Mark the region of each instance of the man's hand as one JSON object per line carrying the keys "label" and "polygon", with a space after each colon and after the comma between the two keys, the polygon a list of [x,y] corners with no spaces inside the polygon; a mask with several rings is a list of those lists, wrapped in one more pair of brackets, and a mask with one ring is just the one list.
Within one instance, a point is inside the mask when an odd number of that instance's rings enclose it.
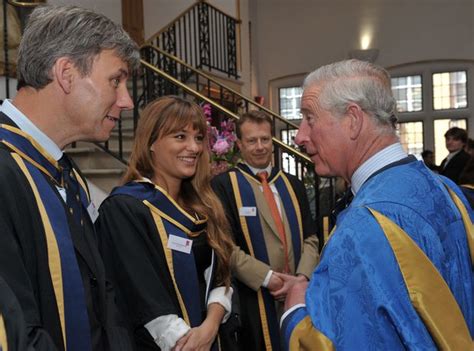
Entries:
{"label": "man's hand", "polygon": [[285,299],[288,292],[291,287],[296,284],[300,282],[307,282],[307,278],[306,277],[301,275],[299,276],[295,276],[282,273],[274,272],[273,271],[273,275],[277,275],[283,282],[281,288],[275,291],[270,291],[270,292],[275,299],[279,301],[283,301]]}
{"label": "man's hand", "polygon": [[283,287],[283,281],[275,271],[273,271],[271,275],[270,279],[268,283],[267,288],[273,296],[273,292],[279,290]]}
{"label": "man's hand", "polygon": [[285,301],[285,311],[298,304],[305,304],[305,295],[308,284],[308,282],[306,279],[302,280],[300,279],[299,281],[294,284],[293,285],[289,290]]}

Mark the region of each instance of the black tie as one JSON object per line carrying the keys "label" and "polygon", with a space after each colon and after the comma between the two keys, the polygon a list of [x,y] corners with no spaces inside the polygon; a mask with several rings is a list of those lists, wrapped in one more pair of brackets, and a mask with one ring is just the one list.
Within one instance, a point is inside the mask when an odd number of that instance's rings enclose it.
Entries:
{"label": "black tie", "polygon": [[62,184],[66,191],[66,202],[68,209],[69,213],[73,216],[77,224],[80,224],[81,220],[81,216],[82,206],[80,198],[80,193],[79,184],[75,177],[73,169],[69,158],[64,154],[58,162],[62,169],[61,175],[62,177]]}
{"label": "black tie", "polygon": [[349,187],[343,195],[342,197],[337,200],[332,211],[330,215],[329,222],[330,231],[334,226],[336,224],[337,216],[350,205],[354,197],[354,196],[350,187]]}

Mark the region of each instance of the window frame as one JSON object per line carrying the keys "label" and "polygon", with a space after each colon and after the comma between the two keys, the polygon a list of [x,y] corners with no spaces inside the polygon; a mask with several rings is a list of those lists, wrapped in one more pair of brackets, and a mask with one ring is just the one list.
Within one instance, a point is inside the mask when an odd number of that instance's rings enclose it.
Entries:
{"label": "window frame", "polygon": [[[431,87],[432,91],[431,94],[432,98],[431,105],[433,111],[457,111],[465,109],[469,109],[469,79],[469,72],[468,68],[464,68],[466,69],[456,69],[446,70],[432,71],[431,74]],[[437,74],[446,73],[455,73],[457,72],[465,72],[466,74],[466,107],[457,108],[435,109],[434,108],[434,101],[435,99],[434,92],[433,75]]]}
{"label": "window frame", "polygon": [[[424,78],[422,73],[413,73],[415,74],[396,75],[390,77],[391,79],[396,78],[401,78],[413,76],[420,76],[421,78],[421,110],[417,111],[408,111],[398,112],[397,110],[397,113],[411,113],[418,112],[416,113],[423,112],[425,109],[424,88]],[[393,87],[392,89],[392,94],[393,92]]]}
{"label": "window frame", "polygon": [[[399,122],[410,122],[423,121],[423,141],[425,149],[435,150],[435,140],[434,120],[439,119],[467,119],[467,127],[468,137],[474,138],[474,130],[470,130],[474,127],[474,85],[474,59],[462,60],[447,60],[441,59],[439,60],[422,61],[402,64],[394,66],[386,67],[392,77],[396,77],[422,74],[422,90],[423,110],[414,112],[395,112]],[[434,110],[433,85],[432,75],[435,73],[467,71],[466,95],[468,108]]]}
{"label": "window frame", "polygon": [[[399,124],[404,123],[416,123],[418,122],[422,124],[422,142],[423,146],[422,151],[426,149],[425,146],[425,138],[424,129],[425,121],[423,120],[412,120],[408,121],[397,121],[397,130],[399,126]],[[400,138],[400,142],[402,145],[403,147],[403,143],[401,143],[401,139]],[[420,156],[421,158],[421,154],[420,152]],[[398,133],[397,135],[399,135]]]}
{"label": "window frame", "polygon": [[[302,119],[300,118],[289,118],[285,116],[281,113],[282,109],[281,102],[281,90],[284,89],[291,89],[300,88],[302,89],[301,85],[293,85],[291,86],[282,86],[277,88],[278,106],[278,113],[287,120],[290,121],[298,121]],[[301,100],[300,103],[301,105]]]}

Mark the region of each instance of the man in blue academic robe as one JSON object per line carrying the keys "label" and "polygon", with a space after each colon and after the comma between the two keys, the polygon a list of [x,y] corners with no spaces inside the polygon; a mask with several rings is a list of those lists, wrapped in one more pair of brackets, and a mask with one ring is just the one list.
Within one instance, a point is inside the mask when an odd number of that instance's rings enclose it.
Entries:
{"label": "man in blue academic robe", "polygon": [[473,273],[474,237],[472,214],[460,189],[450,180],[430,172],[422,162],[406,154],[399,141],[394,128],[396,104],[391,92],[390,77],[384,69],[366,62],[349,60],[322,67],[310,74],[305,80],[301,108],[303,119],[296,138],[297,143],[304,146],[315,164],[315,171],[322,176],[340,176],[350,183],[354,198],[351,204],[338,215],[335,228],[322,253],[321,259],[309,282],[295,285],[289,292],[281,325],[286,349],[295,350],[433,350],[438,349],[471,350],[474,330],[474,300]]}

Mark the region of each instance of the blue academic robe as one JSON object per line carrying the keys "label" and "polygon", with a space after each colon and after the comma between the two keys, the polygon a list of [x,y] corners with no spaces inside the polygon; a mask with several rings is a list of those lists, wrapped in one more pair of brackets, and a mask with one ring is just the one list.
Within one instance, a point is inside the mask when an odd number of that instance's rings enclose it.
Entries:
{"label": "blue academic robe", "polygon": [[[306,307],[297,309],[287,316],[282,325],[286,349],[343,350],[427,350],[446,349],[446,345],[462,345],[468,349],[472,346],[472,336],[474,332],[474,299],[472,252],[472,230],[470,240],[465,228],[472,229],[472,211],[467,210],[464,224],[460,212],[451,199],[448,187],[461,199],[465,207],[470,208],[458,187],[446,178],[435,175],[420,162],[413,162],[391,168],[369,179],[358,192],[350,206],[337,217],[336,229],[323,250],[320,263],[313,273],[306,294]],[[406,244],[398,245],[378,219],[384,217],[387,223],[394,224],[404,231],[397,237]],[[434,331],[436,325],[441,325],[444,330]]]}

